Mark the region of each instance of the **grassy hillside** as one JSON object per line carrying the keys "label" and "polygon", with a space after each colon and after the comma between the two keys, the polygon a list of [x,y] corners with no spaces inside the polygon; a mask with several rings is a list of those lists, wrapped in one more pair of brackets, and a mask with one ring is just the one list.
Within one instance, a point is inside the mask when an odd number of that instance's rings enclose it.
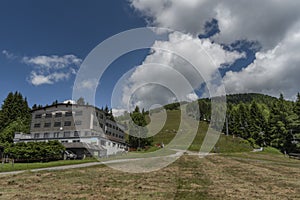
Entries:
{"label": "grassy hillside", "polygon": [[[167,111],[167,119],[165,124],[161,130],[153,137],[154,143],[155,144],[159,144],[163,142],[164,144],[168,144],[175,136],[179,128],[181,111],[177,110],[173,110],[171,111]],[[252,147],[244,140],[240,138],[234,138],[231,136],[226,136],[222,134],[221,135],[216,145],[216,151],[221,152],[244,152],[251,151]],[[199,151],[202,144],[205,136],[208,129],[208,123],[204,122],[198,122],[199,124],[198,130],[195,138],[193,142],[189,148],[189,150],[194,151]],[[159,115],[159,112],[154,114]],[[183,130],[179,130],[179,132],[181,131]]]}

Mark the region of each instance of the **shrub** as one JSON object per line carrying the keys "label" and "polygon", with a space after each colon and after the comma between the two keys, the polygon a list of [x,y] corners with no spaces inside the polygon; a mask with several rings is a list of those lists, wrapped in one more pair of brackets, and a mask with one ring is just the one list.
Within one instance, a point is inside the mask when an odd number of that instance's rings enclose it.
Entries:
{"label": "shrub", "polygon": [[14,158],[17,162],[27,161],[25,162],[42,161],[49,161],[60,160],[62,157],[62,153],[65,149],[65,148],[60,142],[56,141],[51,141],[47,142],[37,142],[19,143],[13,144],[9,147],[5,149],[4,153],[10,157],[10,158]]}

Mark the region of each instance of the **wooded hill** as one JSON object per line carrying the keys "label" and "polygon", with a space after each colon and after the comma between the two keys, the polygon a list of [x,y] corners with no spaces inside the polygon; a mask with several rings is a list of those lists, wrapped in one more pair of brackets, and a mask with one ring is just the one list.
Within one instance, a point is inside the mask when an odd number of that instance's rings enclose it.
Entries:
{"label": "wooded hill", "polygon": [[[283,152],[300,152],[300,146],[299,142],[300,136],[300,96],[298,93],[296,102],[288,101],[284,99],[283,95],[277,98],[261,94],[234,94],[232,95],[227,95],[227,102],[226,121],[223,130],[224,133],[241,137],[249,141],[254,147],[263,146],[271,146],[279,149]],[[201,121],[210,121],[211,113],[211,99],[202,99],[191,103],[187,107],[187,113],[192,116]],[[198,105],[200,109],[196,109]]]}

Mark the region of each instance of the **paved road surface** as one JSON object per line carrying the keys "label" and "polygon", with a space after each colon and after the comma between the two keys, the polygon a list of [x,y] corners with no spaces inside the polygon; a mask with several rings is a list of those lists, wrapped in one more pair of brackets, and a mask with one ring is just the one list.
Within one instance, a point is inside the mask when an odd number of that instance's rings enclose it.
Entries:
{"label": "paved road surface", "polygon": [[[52,167],[42,168],[27,170],[21,170],[17,171],[5,172],[0,173],[0,177],[2,175],[10,175],[23,173],[27,171],[33,172],[46,171],[50,171],[63,170],[88,167],[99,165],[107,164],[124,162],[128,162],[136,160],[141,160],[146,158],[136,158],[134,159],[122,159],[114,160],[99,162],[94,162],[78,164],[68,165]],[[176,149],[171,149],[175,151],[177,153],[166,156],[160,156],[163,157],[180,157],[183,153],[187,153],[189,155],[199,155],[201,158],[209,154],[207,154],[204,153],[203,155],[199,154],[199,152],[194,152]],[[209,155],[212,155],[211,152]]]}

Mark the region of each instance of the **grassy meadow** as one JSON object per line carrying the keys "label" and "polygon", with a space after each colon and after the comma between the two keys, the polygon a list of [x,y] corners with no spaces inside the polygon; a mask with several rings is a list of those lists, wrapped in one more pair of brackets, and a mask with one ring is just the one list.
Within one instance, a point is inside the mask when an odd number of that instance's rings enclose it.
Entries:
{"label": "grassy meadow", "polygon": [[300,161],[287,158],[280,154],[264,153],[229,153],[231,154],[213,155],[202,158],[195,156],[184,155],[175,162],[167,167],[156,172],[135,174],[127,173],[112,169],[103,165],[79,169],[72,169],[61,171],[28,172],[16,175],[11,175],[1,176],[0,189],[0,199],[109,199],[200,199],[300,199]]}

